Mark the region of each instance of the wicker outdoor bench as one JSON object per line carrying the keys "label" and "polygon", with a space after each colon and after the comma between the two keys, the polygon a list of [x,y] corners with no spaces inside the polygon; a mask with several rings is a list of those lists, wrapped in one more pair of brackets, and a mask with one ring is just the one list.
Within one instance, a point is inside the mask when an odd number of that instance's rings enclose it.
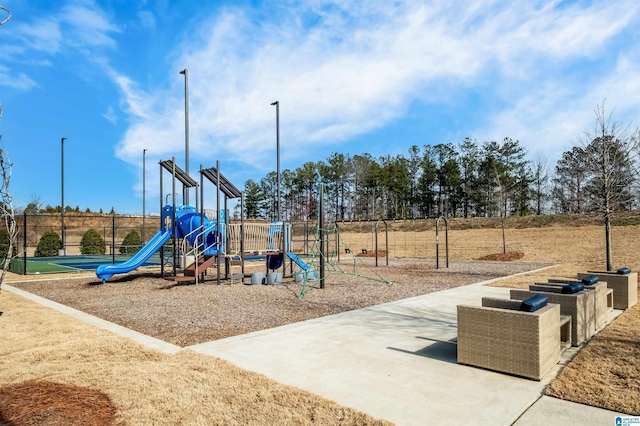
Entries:
{"label": "wicker outdoor bench", "polygon": [[534,312],[519,311],[522,302],[514,300],[489,298],[482,298],[482,306],[457,305],[458,335],[458,363],[502,372],[537,380],[541,380],[559,361],[562,350],[571,345],[570,325],[572,319],[568,316],[561,316],[559,305],[550,303]]}
{"label": "wicker outdoor bench", "polygon": [[637,298],[638,276],[637,272],[633,272],[626,274],[619,274],[614,271],[609,272],[601,271],[589,271],[586,273],[578,273],[577,275],[579,280],[587,276],[592,275],[597,276],[599,280],[606,283],[609,289],[613,289],[613,307],[616,309],[627,309],[637,303]]}
{"label": "wicker outdoor bench", "polygon": [[583,291],[572,294],[563,294],[557,291],[557,289],[545,283],[530,285],[530,291],[525,290],[513,289],[510,292],[510,298],[518,300],[525,300],[537,294],[547,295],[549,303],[559,304],[562,315],[570,315],[572,320],[571,329],[571,341],[573,346],[578,346],[585,342],[595,333],[596,327],[594,303],[594,293]]}
{"label": "wicker outdoor bench", "polygon": [[[590,285],[584,284],[585,290],[592,291],[594,292],[594,302],[596,325],[596,330],[605,325],[608,315],[613,309],[613,290],[607,287],[607,283],[600,281]],[[560,286],[571,282],[575,282],[575,280],[571,280],[550,278],[548,279],[549,285]]]}

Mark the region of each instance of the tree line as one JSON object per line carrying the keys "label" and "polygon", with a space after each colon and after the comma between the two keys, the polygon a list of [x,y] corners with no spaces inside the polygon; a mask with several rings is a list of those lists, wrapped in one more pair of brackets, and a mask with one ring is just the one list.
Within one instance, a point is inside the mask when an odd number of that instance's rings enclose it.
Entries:
{"label": "tree line", "polygon": [[[446,216],[459,217],[542,214],[546,203],[548,172],[544,161],[527,161],[525,148],[516,140],[505,138],[501,142],[491,141],[481,143],[466,137],[463,142],[410,147],[408,155],[384,156],[375,159],[371,154],[352,155],[333,152],[325,161],[309,162],[294,170],[284,170],[281,175],[281,219],[298,220],[315,217],[317,213],[317,201],[320,184],[325,186],[325,209],[328,216],[340,220],[368,220],[380,218],[409,218]],[[274,219],[277,211],[277,175],[273,171],[257,182],[249,179],[245,184],[245,215],[249,218]]]}
{"label": "tree line", "polygon": [[[612,212],[637,208],[637,160],[640,154],[637,144],[638,131],[622,132],[618,123],[612,123],[610,116],[605,117],[604,105],[597,109],[597,123],[609,119],[598,131],[588,132],[552,166],[544,158],[528,159],[526,150],[517,139],[505,138],[501,141],[478,142],[467,137],[459,143],[412,146],[406,155],[374,157],[370,154],[352,155],[333,152],[325,161],[307,162],[294,170],[284,170],[281,174],[280,219],[293,221],[316,218],[320,183],[325,187],[325,209],[327,216],[336,220],[369,220],[382,218],[455,217],[496,217],[536,215],[555,213]],[[273,171],[259,181],[249,180],[245,183],[245,218],[275,219],[277,210],[277,175]],[[238,205],[235,216],[240,214]]]}

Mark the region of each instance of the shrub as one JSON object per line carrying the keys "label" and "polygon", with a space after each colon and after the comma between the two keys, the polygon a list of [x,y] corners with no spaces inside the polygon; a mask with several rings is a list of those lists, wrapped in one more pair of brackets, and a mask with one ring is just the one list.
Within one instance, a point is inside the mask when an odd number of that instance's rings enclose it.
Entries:
{"label": "shrub", "polygon": [[81,240],[80,246],[80,250],[81,254],[85,255],[100,254],[105,254],[106,250],[104,239],[102,237],[96,230],[92,228],[85,232]]}
{"label": "shrub", "polygon": [[34,256],[37,257],[46,257],[57,256],[59,251],[62,247],[62,242],[60,237],[55,231],[51,230],[44,233],[41,237],[38,243]]}
{"label": "shrub", "polygon": [[140,234],[135,230],[131,230],[125,237],[119,249],[120,254],[133,254],[137,253],[140,249],[142,244]]}
{"label": "shrub", "polygon": [[[5,259],[8,253],[10,242],[9,234],[6,229],[0,229],[0,259]],[[13,249],[13,257],[17,256],[17,246],[18,245],[14,244]]]}

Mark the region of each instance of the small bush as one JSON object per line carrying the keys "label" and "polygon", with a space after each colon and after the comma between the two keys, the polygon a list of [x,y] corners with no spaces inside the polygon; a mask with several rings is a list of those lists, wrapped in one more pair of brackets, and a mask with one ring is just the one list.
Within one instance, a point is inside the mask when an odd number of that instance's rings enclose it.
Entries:
{"label": "small bush", "polygon": [[135,230],[131,230],[125,237],[118,251],[122,254],[133,254],[137,253],[140,249],[142,243],[140,234]]}
{"label": "small bush", "polygon": [[[6,229],[0,229],[0,259],[6,259],[9,249],[10,241],[9,234]],[[13,251],[13,257],[17,256],[17,245],[14,244]]]}
{"label": "small bush", "polygon": [[81,254],[86,255],[101,254],[105,254],[106,250],[104,239],[102,237],[95,229],[90,229],[84,233],[80,245],[80,250]]}
{"label": "small bush", "polygon": [[62,242],[60,237],[55,231],[51,230],[44,233],[41,237],[38,243],[34,256],[37,257],[48,257],[57,256],[59,251],[62,247]]}

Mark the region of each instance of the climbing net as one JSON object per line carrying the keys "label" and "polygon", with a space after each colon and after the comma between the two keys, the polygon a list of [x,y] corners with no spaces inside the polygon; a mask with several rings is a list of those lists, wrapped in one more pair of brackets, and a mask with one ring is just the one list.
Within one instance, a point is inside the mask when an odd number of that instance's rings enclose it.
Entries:
{"label": "climbing net", "polygon": [[[296,280],[302,282],[299,298],[301,299],[309,292],[315,288],[324,286],[324,282],[328,277],[338,275],[349,275],[389,285],[393,284],[381,276],[370,266],[355,255],[341,238],[338,227],[334,224],[331,228],[318,228],[314,230],[315,240],[311,249],[308,261],[309,269],[295,272]],[[324,275],[320,276],[319,271],[324,265]]]}

